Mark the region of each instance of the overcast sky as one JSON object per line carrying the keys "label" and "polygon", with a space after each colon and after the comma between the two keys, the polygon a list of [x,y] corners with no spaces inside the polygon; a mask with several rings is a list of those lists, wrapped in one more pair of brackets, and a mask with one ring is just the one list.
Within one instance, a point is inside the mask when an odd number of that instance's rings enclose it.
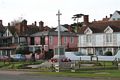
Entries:
{"label": "overcast sky", "polygon": [[15,19],[19,19],[17,18],[22,17],[28,21],[28,24],[30,24],[35,21],[40,22],[38,21],[42,21],[41,20],[45,22],[45,25],[47,25],[51,27],[56,27],[57,25],[57,18],[56,13],[57,15],[58,10],[60,10],[62,14],[61,19],[61,24],[70,24],[74,22],[71,18],[74,14],[81,13],[88,15],[89,15],[90,19],[90,21],[93,21],[94,19],[98,20],[101,19],[107,15],[108,17],[109,15],[110,14],[115,12],[113,11],[120,10],[120,0],[0,0],[0,19],[2,19],[4,25],[7,25],[7,23],[13,21]]}

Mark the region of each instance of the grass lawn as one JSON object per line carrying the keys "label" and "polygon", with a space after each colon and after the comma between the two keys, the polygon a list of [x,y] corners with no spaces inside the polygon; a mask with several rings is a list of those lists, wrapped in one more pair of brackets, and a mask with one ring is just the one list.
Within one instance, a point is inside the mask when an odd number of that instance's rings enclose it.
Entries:
{"label": "grass lawn", "polygon": [[52,76],[61,76],[74,77],[83,77],[94,78],[92,77],[98,78],[96,77],[105,78],[109,78],[107,77],[112,78],[120,78],[120,71],[118,70],[101,70],[99,71],[95,70],[91,70],[93,71],[87,71],[73,72],[42,72],[32,73],[35,74],[45,75]]}
{"label": "grass lawn", "polygon": [[33,65],[37,64],[41,64],[43,62],[39,61],[33,62],[29,61],[27,62],[7,62],[3,63],[5,62],[0,62],[0,68],[3,69],[18,69],[22,68],[22,65],[24,68],[24,65],[32,64],[30,65],[35,64]]}
{"label": "grass lawn", "polygon": [[[97,78],[98,77],[103,78],[118,78],[118,80],[120,80],[120,70],[116,69],[112,70],[108,69],[109,70],[105,69],[105,68],[114,67],[114,65],[112,65],[112,62],[99,62],[103,65],[101,66],[97,66],[99,65],[92,67],[81,67],[81,69],[77,70],[75,71],[77,72],[70,72],[70,70],[67,71],[66,69],[65,72],[51,72],[46,70],[45,72],[40,72],[39,73],[39,69],[35,69],[38,70],[37,72],[34,72],[31,74],[35,75],[33,74],[38,75],[53,76],[59,76],[74,77],[83,77],[94,78],[92,77]],[[10,64],[8,63],[4,64],[3,62],[0,62],[0,66],[2,66],[2,68],[9,69],[13,69],[13,70],[17,68],[22,65],[27,64],[39,64],[42,62],[11,62]],[[104,68],[102,69],[104,70],[97,70],[96,67],[98,68],[99,67],[106,67]],[[94,68],[90,70],[88,70],[86,69],[89,68]],[[114,80],[116,80],[116,79],[112,79]],[[111,79],[109,79],[111,80],[113,80]],[[85,70],[82,70],[83,69]]]}

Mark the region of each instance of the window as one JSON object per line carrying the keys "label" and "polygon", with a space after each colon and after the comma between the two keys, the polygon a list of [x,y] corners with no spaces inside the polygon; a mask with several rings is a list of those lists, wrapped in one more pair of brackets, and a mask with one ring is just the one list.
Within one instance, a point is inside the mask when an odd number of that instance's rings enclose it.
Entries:
{"label": "window", "polygon": [[120,20],[120,18],[116,19],[119,20]]}
{"label": "window", "polygon": [[67,43],[67,37],[64,37],[64,43]]}
{"label": "window", "polygon": [[[65,50],[64,49],[63,47],[60,47],[59,50],[59,52],[60,50],[59,55],[64,55]],[[58,48],[55,48],[55,55],[58,55]]]}
{"label": "window", "polygon": [[6,53],[6,50],[3,50],[2,52],[2,56],[3,54],[5,57]]}
{"label": "window", "polygon": [[112,34],[106,34],[106,42],[112,42]]}
{"label": "window", "polygon": [[53,42],[53,36],[49,36],[49,43],[52,44]]}
{"label": "window", "polygon": [[34,37],[31,37],[30,40],[30,44],[33,45],[35,44]]}
{"label": "window", "polygon": [[115,20],[115,18],[112,19]]}
{"label": "window", "polygon": [[45,45],[45,36],[42,36],[41,35],[40,40],[41,45]]}
{"label": "window", "polygon": [[35,52],[41,52],[41,48],[43,47],[39,46],[35,46]]}
{"label": "window", "polygon": [[15,43],[18,43],[18,37],[15,37]]}
{"label": "window", "polygon": [[29,50],[31,53],[34,52],[33,49],[33,47],[29,47]]}
{"label": "window", "polygon": [[8,31],[8,35],[9,37],[9,33]]}
{"label": "window", "polygon": [[[20,40],[19,42],[22,43],[26,43],[27,41],[25,37],[20,37],[19,41]],[[32,41],[32,38],[31,39]]]}
{"label": "window", "polygon": [[86,36],[86,41],[87,43],[91,43],[91,35],[89,34],[87,35]]}
{"label": "window", "polygon": [[74,37],[71,37],[70,42],[73,43],[74,41]]}

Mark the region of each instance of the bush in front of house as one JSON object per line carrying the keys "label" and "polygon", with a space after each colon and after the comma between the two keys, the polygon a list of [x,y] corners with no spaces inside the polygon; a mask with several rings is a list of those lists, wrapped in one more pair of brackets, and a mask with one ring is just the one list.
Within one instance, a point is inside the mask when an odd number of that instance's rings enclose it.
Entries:
{"label": "bush in front of house", "polygon": [[30,53],[29,48],[25,46],[26,47],[20,47],[16,49],[16,54],[29,54]]}
{"label": "bush in front of house", "polygon": [[105,51],[105,56],[112,56],[112,52],[111,51],[107,51],[106,53]]}

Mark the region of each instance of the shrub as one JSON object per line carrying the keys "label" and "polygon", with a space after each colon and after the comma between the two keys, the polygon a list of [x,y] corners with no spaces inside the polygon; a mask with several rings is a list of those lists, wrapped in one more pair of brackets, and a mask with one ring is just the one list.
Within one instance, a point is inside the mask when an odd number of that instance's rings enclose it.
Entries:
{"label": "shrub", "polygon": [[28,49],[28,47],[18,47],[20,48],[16,49],[16,54],[29,54],[30,53]]}
{"label": "shrub", "polygon": [[105,56],[112,56],[112,52],[111,51],[107,51],[106,53],[105,51]]}

